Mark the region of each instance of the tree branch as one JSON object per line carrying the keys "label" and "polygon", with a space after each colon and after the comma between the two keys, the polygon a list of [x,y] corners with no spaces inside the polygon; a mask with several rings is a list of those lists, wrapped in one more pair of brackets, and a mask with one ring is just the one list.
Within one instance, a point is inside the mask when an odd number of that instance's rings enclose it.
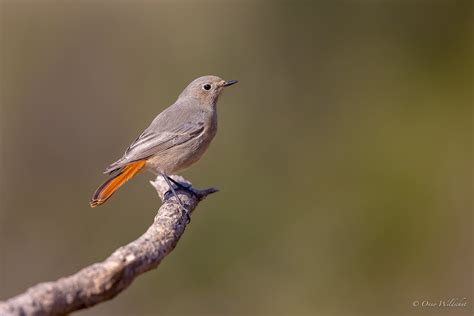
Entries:
{"label": "tree branch", "polygon": [[[64,315],[74,311],[86,308],[111,299],[128,287],[137,276],[158,266],[163,259],[174,249],[178,241],[184,232],[187,222],[186,214],[180,209],[175,197],[168,193],[169,188],[162,177],[158,176],[155,181],[151,181],[163,202],[152,224],[144,234],[134,241],[118,249],[104,261],[89,266],[70,276],[61,278],[57,281],[41,283],[30,288],[25,292],[0,303],[0,316],[18,315],[24,316],[29,315]],[[189,191],[177,189],[177,193],[185,206],[191,212],[197,207],[198,203],[208,195],[217,191],[217,189],[196,190],[190,187]],[[176,181],[190,185],[183,177],[173,176]]]}

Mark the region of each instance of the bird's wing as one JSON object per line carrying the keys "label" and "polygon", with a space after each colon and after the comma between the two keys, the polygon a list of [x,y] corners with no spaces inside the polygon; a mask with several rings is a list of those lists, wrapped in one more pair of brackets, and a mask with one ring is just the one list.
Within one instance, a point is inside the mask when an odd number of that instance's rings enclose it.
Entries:
{"label": "bird's wing", "polygon": [[151,129],[145,130],[128,148],[122,158],[108,167],[104,173],[110,173],[132,162],[145,159],[171,148],[189,141],[199,136],[204,130],[204,124],[197,122],[188,122],[176,125],[168,131],[155,131]]}
{"label": "bird's wing", "polygon": [[143,133],[137,140],[132,143],[126,151],[125,156],[133,156],[133,160],[138,160],[150,157],[152,155],[157,154],[163,151],[186,142],[200,135],[204,129],[204,126],[189,122],[178,126],[174,129],[170,131],[162,131],[158,132],[148,131]]}

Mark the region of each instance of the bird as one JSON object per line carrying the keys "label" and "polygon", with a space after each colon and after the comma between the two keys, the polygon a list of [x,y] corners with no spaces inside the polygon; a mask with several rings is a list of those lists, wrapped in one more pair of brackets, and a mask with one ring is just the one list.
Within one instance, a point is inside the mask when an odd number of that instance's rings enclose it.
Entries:
{"label": "bird", "polygon": [[219,97],[225,88],[237,83],[237,80],[224,80],[217,76],[209,75],[197,78],[187,85],[173,104],[157,115],[151,123],[131,144],[126,150],[122,157],[107,167],[103,173],[112,176],[95,190],[89,205],[93,208],[103,204],[124,184],[142,170],[147,169],[156,175],[161,175],[166,181],[181,208],[185,211],[189,221],[189,213],[177,195],[171,183],[172,182],[179,187],[187,188],[169,176],[189,167],[198,161],[206,151],[217,132],[217,104]]}

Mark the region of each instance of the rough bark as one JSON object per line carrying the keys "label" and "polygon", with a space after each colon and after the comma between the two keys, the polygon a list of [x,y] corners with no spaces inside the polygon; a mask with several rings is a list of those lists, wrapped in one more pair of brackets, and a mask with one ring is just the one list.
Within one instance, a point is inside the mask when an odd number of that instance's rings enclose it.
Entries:
{"label": "rough bark", "polygon": [[[169,188],[163,178],[159,176],[151,183],[156,189],[163,203],[154,219],[153,223],[144,234],[134,241],[118,249],[102,262],[96,263],[84,268],[73,275],[61,278],[57,281],[41,283],[30,288],[25,292],[0,303],[0,315],[5,316],[16,315],[64,315],[74,311],[90,307],[102,302],[109,300],[128,287],[137,276],[158,266],[163,259],[173,250],[184,231],[187,224],[187,217],[178,204],[175,198],[168,192]],[[185,207],[191,212],[197,207],[198,203],[208,195],[218,191],[213,188],[202,190],[191,189],[187,190],[176,190]],[[191,185],[183,177],[173,176],[174,180]]]}

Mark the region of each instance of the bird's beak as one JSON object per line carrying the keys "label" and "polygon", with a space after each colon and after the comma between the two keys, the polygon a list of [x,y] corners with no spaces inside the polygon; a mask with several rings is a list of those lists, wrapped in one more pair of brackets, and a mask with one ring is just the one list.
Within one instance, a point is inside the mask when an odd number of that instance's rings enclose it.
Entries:
{"label": "bird's beak", "polygon": [[226,80],[228,81],[224,81],[223,86],[223,87],[227,87],[237,83],[239,82],[236,80]]}

